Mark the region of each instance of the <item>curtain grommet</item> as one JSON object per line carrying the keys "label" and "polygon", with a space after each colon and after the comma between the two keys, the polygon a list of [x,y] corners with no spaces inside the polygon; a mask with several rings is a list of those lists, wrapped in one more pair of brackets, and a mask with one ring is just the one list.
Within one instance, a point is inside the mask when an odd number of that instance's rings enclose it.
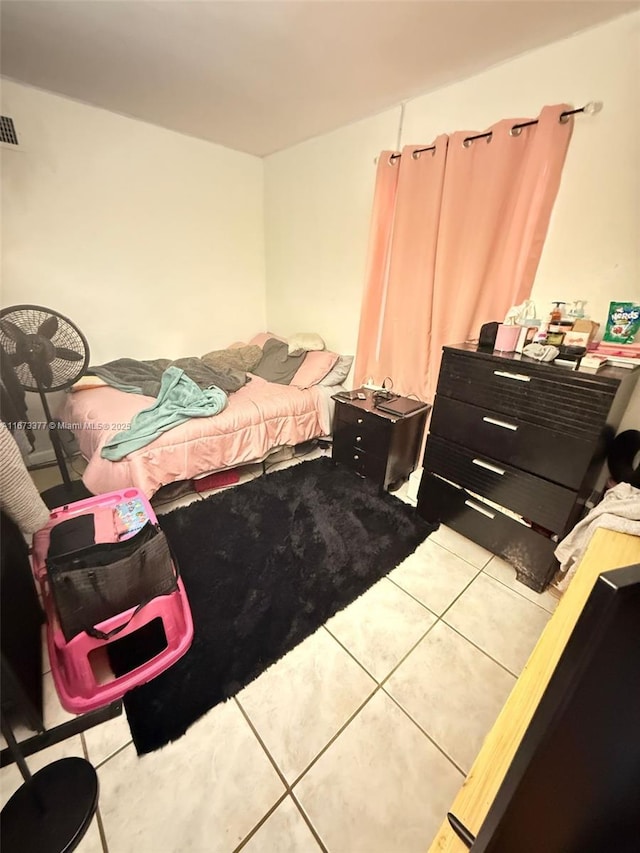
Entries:
{"label": "curtain grommet", "polygon": [[390,154],[388,160],[388,164],[392,166],[394,166],[399,158],[400,155],[396,154]]}
{"label": "curtain grommet", "polygon": [[470,148],[473,140],[469,138],[465,138],[462,143],[463,148]]}
{"label": "curtain grommet", "polygon": [[421,152],[418,150],[416,150],[412,152],[412,156],[411,154],[413,160],[418,160],[420,157]]}
{"label": "curtain grommet", "polygon": [[509,135],[513,137],[517,137],[521,135],[522,131],[522,127],[516,125],[512,127],[509,131]]}
{"label": "curtain grommet", "polygon": [[492,141],[493,135],[493,134],[491,131],[486,137],[486,144],[488,144]]}

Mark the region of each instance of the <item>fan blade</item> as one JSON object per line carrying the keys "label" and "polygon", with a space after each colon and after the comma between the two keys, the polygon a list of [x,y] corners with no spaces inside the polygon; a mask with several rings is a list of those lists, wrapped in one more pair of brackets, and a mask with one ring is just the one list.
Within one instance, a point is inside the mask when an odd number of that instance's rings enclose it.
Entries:
{"label": "fan blade", "polygon": [[83,361],[84,357],[83,355],[65,347],[56,347],[55,353],[55,357],[63,360],[70,361]]}
{"label": "fan blade", "polygon": [[3,318],[0,322],[0,328],[10,339],[16,343],[25,342],[26,336],[24,332],[20,328],[10,321]]}
{"label": "fan blade", "polygon": [[53,380],[53,373],[49,363],[43,360],[39,360],[37,361],[32,361],[29,365],[30,370],[36,381],[45,388],[51,387]]}
{"label": "fan blade", "polygon": [[50,316],[41,323],[38,329],[38,334],[50,339],[53,337],[58,330],[58,319],[54,316]]}
{"label": "fan blade", "polygon": [[19,366],[24,363],[25,363],[26,359],[22,354],[16,351],[9,356],[11,362],[13,366]]}

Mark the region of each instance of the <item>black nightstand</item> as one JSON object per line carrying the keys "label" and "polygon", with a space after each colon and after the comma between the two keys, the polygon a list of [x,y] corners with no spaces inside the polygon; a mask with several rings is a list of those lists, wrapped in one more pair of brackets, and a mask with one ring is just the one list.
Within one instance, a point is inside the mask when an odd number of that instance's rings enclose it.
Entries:
{"label": "black nightstand", "polygon": [[366,399],[346,400],[337,395],[332,398],[336,401],[334,424],[332,457],[334,461],[346,465],[360,475],[378,483],[382,489],[394,489],[399,487],[409,476],[415,468],[429,408],[429,404],[409,415],[401,416],[393,415],[376,408],[373,392],[366,392]]}

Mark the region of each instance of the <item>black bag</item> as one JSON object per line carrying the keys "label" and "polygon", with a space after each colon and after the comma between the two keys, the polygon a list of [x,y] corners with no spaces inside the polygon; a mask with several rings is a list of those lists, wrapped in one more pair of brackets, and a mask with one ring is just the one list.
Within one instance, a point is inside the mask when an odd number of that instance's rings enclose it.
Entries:
{"label": "black bag", "polygon": [[173,593],[177,588],[177,577],[166,537],[159,527],[149,522],[134,536],[121,542],[94,544],[64,553],[49,554],[46,561],[50,583],[63,634],[67,642],[82,631],[101,639],[107,639],[122,630],[129,622],[106,634],[95,629],[94,625],[136,606],[136,613],[147,603],[158,596]]}

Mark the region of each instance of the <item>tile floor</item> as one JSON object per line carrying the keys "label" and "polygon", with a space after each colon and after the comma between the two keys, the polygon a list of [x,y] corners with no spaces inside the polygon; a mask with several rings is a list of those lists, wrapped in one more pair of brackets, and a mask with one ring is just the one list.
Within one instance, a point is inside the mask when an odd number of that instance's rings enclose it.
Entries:
{"label": "tile floor", "polygon": [[[33,770],[63,755],[86,755],[98,769],[100,792],[99,812],[80,848],[80,853],[230,853],[242,850],[248,853],[415,853],[426,851],[464,777],[557,602],[550,593],[538,595],[517,583],[508,564],[443,526],[398,567],[230,701],[211,710],[178,741],[150,755],[138,759],[123,716],[37,754],[28,761]],[[49,672],[45,677],[47,726],[69,717],[58,704]],[[3,804],[21,780],[14,765],[0,771]],[[261,474],[256,465],[242,480]],[[182,497],[178,505],[205,495]],[[176,503],[156,508],[159,513],[175,507]]]}

